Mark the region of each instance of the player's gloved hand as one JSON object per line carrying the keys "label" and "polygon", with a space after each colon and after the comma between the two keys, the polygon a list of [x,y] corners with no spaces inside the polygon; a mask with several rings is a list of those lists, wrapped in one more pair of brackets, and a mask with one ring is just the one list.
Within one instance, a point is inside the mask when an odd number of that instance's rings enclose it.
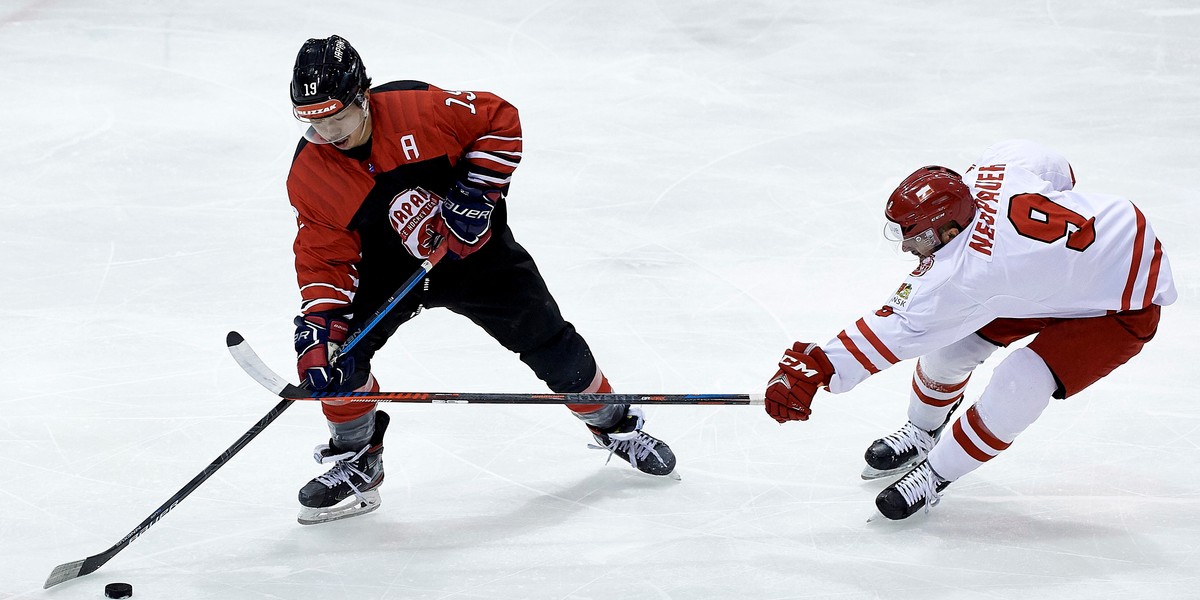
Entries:
{"label": "player's gloved hand", "polygon": [[833,367],[823,350],[814,344],[796,342],[791,349],[785,351],[775,375],[769,382],[765,394],[765,408],[767,413],[779,423],[797,420],[806,421],[811,414],[811,403],[819,387],[828,385],[834,372]]}
{"label": "player's gloved hand", "polygon": [[504,198],[503,191],[495,188],[481,188],[460,180],[451,188],[442,201],[441,216],[446,227],[446,241],[449,252],[460,258],[464,258],[482,247],[491,236],[490,223],[492,213],[497,203]]}
{"label": "player's gloved hand", "polygon": [[354,369],[353,357],[343,356],[334,364],[330,364],[330,358],[346,340],[349,332],[349,325],[346,319],[333,313],[318,312],[296,317],[294,321],[296,329],[294,340],[297,354],[297,369],[302,386],[313,391],[333,391],[326,388],[336,387],[344,383],[353,375]]}

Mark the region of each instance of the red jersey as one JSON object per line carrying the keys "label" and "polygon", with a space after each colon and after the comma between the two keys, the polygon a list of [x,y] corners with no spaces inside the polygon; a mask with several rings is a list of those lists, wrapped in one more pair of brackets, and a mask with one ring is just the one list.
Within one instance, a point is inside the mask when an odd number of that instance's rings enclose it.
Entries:
{"label": "red jersey", "polygon": [[322,311],[348,311],[361,286],[376,285],[385,290],[398,275],[401,281],[420,263],[405,250],[401,239],[388,223],[391,202],[405,191],[419,186],[441,195],[459,179],[480,187],[506,188],[521,157],[522,139],[517,109],[492,93],[447,91],[418,81],[399,81],[373,87],[368,98],[372,130],[369,144],[346,151],[301,140],[287,179],[288,194],[299,224],[293,248],[303,313]]}

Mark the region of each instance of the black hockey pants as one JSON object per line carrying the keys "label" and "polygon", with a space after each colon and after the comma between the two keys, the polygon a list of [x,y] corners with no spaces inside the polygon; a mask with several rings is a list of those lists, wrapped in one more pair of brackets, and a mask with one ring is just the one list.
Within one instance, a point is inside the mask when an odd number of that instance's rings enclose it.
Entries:
{"label": "black hockey pants", "polygon": [[[585,340],[561,314],[531,256],[516,242],[510,229],[503,222],[483,248],[464,259],[443,259],[352,351],[356,364],[354,377],[342,389],[355,389],[366,383],[372,358],[398,328],[424,308],[444,307],[471,320],[507,349],[517,354],[552,391],[562,393],[583,392],[592,382],[597,372],[597,365]],[[384,303],[391,292],[386,286],[364,286],[354,300],[355,316],[351,331],[357,330]],[[402,281],[406,273],[401,273],[397,280]]]}

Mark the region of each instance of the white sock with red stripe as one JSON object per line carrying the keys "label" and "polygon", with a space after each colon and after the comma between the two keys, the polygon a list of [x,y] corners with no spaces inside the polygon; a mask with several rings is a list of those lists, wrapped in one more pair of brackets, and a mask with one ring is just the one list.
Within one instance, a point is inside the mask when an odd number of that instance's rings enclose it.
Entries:
{"label": "white sock with red stripe", "polygon": [[941,426],[945,421],[948,412],[963,395],[965,387],[973,370],[991,355],[998,347],[975,335],[970,336],[924,356],[918,362],[913,376],[908,413],[909,421],[920,428],[931,431]]}
{"label": "white sock with red stripe", "polygon": [[1053,375],[1039,356],[1027,347],[1014,352],[997,366],[990,382],[979,400],[965,414],[955,421],[950,431],[944,433],[928,456],[930,465],[943,479],[954,481],[977,468],[1009,447],[1013,440],[1039,417],[1048,404],[1056,386]]}

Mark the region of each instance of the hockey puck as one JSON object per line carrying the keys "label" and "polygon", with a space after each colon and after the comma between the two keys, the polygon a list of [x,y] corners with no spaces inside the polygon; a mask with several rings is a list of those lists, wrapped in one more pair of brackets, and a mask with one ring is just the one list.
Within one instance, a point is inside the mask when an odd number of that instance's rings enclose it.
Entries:
{"label": "hockey puck", "polygon": [[104,590],[106,598],[116,599],[129,598],[133,595],[133,590],[131,584],[125,583],[111,583],[106,585]]}

